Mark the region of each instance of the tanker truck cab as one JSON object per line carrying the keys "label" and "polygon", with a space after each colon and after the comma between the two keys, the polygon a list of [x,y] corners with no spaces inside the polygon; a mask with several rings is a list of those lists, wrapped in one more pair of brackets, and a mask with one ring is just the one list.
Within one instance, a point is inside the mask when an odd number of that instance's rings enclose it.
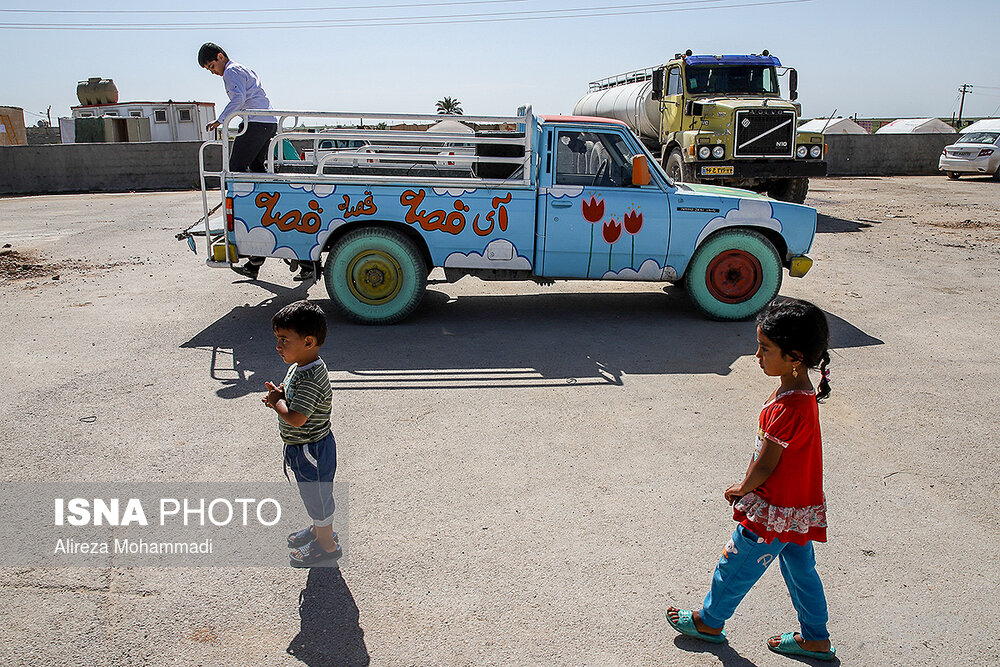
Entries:
{"label": "tanker truck cab", "polygon": [[[367,324],[390,324],[403,320],[419,307],[431,271],[439,270],[448,282],[471,276],[484,280],[521,280],[549,284],[555,280],[596,280],[682,282],[698,309],[715,320],[737,320],[752,317],[778,293],[785,267],[792,276],[803,276],[811,264],[807,256],[815,233],[816,211],[809,207],[774,201],[755,193],[717,186],[674,182],[626,122],[604,118],[573,116],[535,116],[527,106],[513,116],[466,116],[463,120],[477,125],[475,134],[415,131],[408,124],[440,119],[412,114],[364,114],[366,121],[376,118],[404,126],[400,130],[357,127],[350,112],[275,111],[280,129],[271,141],[266,173],[228,172],[228,138],[205,143],[200,156],[204,218],[178,237],[196,251],[195,236],[204,237],[208,267],[231,268],[247,257],[278,257],[292,264],[315,263],[334,307],[347,319]],[[336,153],[311,152],[307,159],[284,158],[276,149],[286,141],[311,141],[359,141],[389,147],[374,160],[367,153],[349,164]],[[456,141],[471,144],[470,153],[446,168],[425,157],[442,144]],[[220,203],[209,211],[208,177],[221,178]],[[221,147],[220,171],[205,169],[205,148]],[[299,122],[311,115],[326,125],[313,133],[299,128]],[[212,213],[220,207],[225,215],[213,221]],[[278,262],[270,262],[266,271],[277,271]],[[407,150],[391,150],[405,141]],[[226,124],[225,135],[238,131]],[[428,150],[408,150],[413,144]]]}
{"label": "tanker truck cab", "polygon": [[[694,55],[688,51],[659,66],[632,71],[591,82],[589,92],[575,104],[574,114],[612,118],[626,122],[640,136],[675,182],[708,182],[762,192],[779,200],[803,203],[808,190],[808,177],[826,175],[822,134],[797,131],[801,108],[797,100],[797,71],[782,66],[778,58],[765,51],[758,55]],[[783,99],[779,79],[787,74],[789,99]]]}

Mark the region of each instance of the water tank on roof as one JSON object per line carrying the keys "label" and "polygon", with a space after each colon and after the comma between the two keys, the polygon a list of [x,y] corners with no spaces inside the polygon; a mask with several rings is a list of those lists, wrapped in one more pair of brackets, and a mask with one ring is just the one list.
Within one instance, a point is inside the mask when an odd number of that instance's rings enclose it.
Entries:
{"label": "water tank on roof", "polygon": [[118,90],[112,79],[104,79],[100,77],[92,77],[84,81],[78,82],[77,95],[81,105],[113,104],[117,103],[119,98]]}

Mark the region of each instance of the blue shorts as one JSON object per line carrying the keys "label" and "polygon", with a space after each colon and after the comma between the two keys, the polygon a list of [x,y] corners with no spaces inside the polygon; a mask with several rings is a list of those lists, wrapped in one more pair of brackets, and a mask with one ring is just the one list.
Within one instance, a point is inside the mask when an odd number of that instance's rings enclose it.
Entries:
{"label": "blue shorts", "polygon": [[284,464],[292,470],[298,487],[299,493],[308,514],[316,526],[332,526],[335,506],[333,495],[333,481],[337,466],[336,445],[332,432],[324,438],[316,442],[300,445],[285,445]]}

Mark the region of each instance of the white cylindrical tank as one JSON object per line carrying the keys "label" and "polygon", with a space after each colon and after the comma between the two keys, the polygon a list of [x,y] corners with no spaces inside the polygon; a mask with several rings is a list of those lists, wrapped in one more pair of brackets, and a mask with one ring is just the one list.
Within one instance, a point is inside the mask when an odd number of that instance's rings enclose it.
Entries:
{"label": "white cylindrical tank", "polygon": [[573,115],[613,118],[627,123],[642,136],[655,139],[659,139],[660,121],[660,107],[659,102],[651,98],[652,81],[640,81],[589,93],[579,100],[574,107]]}

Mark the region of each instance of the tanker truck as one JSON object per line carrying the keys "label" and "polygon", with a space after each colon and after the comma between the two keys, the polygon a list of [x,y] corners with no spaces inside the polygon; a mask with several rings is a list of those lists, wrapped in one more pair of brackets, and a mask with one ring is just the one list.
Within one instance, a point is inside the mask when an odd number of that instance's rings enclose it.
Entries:
{"label": "tanker truck", "polygon": [[[777,200],[802,203],[808,190],[808,177],[826,175],[823,134],[796,131],[801,108],[797,100],[797,71],[783,68],[778,58],[764,51],[759,55],[693,55],[690,50],[663,65],[633,71],[589,83],[591,91],[576,103],[573,115],[607,117],[624,121],[637,133],[674,181],[711,183],[763,192]],[[788,99],[783,99],[779,89],[779,71],[788,75]]]}

